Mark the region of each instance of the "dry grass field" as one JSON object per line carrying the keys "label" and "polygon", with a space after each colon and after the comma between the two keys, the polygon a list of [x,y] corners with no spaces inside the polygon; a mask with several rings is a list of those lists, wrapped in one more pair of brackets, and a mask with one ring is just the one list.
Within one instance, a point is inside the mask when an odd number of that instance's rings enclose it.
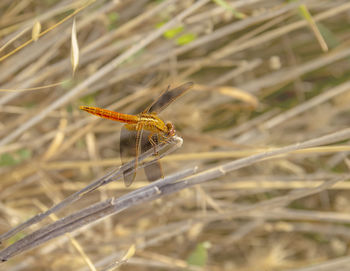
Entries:
{"label": "dry grass field", "polygon": [[[0,269],[9,271],[40,270],[109,270],[317,271],[350,270],[350,181],[348,153],[350,149],[350,2],[345,0],[133,0],[42,0],[1,0],[0,5],[0,258]],[[129,114],[140,113],[167,88],[173,88],[187,82],[194,82],[193,87],[158,115],[176,126],[177,136],[159,146],[159,155],[165,178],[149,183],[142,168],[154,156],[153,149],[141,154],[135,181],[129,187],[124,185],[122,171],[133,166],[129,163],[120,169],[120,135],[123,124],[93,116],[79,109],[80,106],[95,106]]]}

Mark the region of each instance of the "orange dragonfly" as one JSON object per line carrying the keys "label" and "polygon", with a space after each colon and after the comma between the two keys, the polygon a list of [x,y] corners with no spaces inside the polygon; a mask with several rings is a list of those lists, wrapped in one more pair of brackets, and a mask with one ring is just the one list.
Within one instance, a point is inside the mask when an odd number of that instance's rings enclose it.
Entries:
{"label": "orange dragonfly", "polygon": [[[80,109],[92,114],[103,118],[121,122],[125,124],[121,131],[120,142],[120,152],[122,164],[128,163],[130,156],[135,157],[134,173],[130,174],[130,170],[128,170],[123,173],[125,186],[130,186],[136,177],[136,171],[140,149],[143,153],[153,147],[154,149],[158,143],[165,142],[175,135],[176,132],[174,126],[171,122],[165,122],[157,116],[159,113],[166,108],[179,97],[186,93],[193,85],[191,81],[173,89],[168,89],[161,94],[158,98],[143,111],[136,115],[125,114],[96,107],[84,106],[80,106]],[[144,168],[147,178],[151,181],[159,179],[163,177],[162,169],[158,159]],[[155,150],[154,156],[158,155]],[[127,139],[128,143],[125,143],[125,139]]]}

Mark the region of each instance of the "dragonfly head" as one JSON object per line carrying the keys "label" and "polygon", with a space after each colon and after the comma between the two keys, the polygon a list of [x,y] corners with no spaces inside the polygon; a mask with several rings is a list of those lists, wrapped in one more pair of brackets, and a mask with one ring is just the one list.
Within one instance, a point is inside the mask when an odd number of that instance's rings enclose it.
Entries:
{"label": "dragonfly head", "polygon": [[167,122],[166,125],[166,126],[168,129],[168,136],[169,138],[174,136],[176,133],[175,127],[174,126],[171,122]]}

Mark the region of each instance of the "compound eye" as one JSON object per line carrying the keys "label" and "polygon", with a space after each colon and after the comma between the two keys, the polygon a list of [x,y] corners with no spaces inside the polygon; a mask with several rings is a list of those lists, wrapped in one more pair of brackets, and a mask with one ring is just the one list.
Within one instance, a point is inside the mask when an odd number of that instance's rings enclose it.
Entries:
{"label": "compound eye", "polygon": [[168,130],[168,135],[170,136],[174,136],[176,131],[175,130],[174,126],[171,122],[168,122],[167,121],[166,126]]}

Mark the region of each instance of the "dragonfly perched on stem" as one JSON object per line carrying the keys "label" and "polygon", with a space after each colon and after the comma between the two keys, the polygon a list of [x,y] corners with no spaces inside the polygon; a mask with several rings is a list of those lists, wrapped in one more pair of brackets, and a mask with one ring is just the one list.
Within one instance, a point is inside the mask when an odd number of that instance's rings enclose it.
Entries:
{"label": "dragonfly perched on stem", "polygon": [[[84,106],[80,106],[81,109],[95,115],[103,118],[121,122],[125,124],[121,132],[120,147],[120,152],[122,163],[123,164],[127,163],[130,156],[130,150],[133,152],[132,155],[135,159],[133,173],[130,173],[131,170],[124,172],[124,182],[126,186],[130,186],[136,177],[136,171],[138,164],[138,158],[141,150],[143,152],[153,147],[154,149],[154,156],[159,155],[156,151],[156,144],[161,143],[168,142],[176,133],[174,126],[171,122],[165,122],[157,116],[159,113],[166,108],[179,97],[186,93],[193,85],[193,82],[189,82],[172,89],[168,88],[151,104],[143,111],[136,115],[125,114],[96,107]],[[158,158],[152,163],[148,164],[145,168],[145,172],[148,179],[152,181],[163,177],[162,169]],[[129,144],[125,144],[125,138],[127,138]]]}

